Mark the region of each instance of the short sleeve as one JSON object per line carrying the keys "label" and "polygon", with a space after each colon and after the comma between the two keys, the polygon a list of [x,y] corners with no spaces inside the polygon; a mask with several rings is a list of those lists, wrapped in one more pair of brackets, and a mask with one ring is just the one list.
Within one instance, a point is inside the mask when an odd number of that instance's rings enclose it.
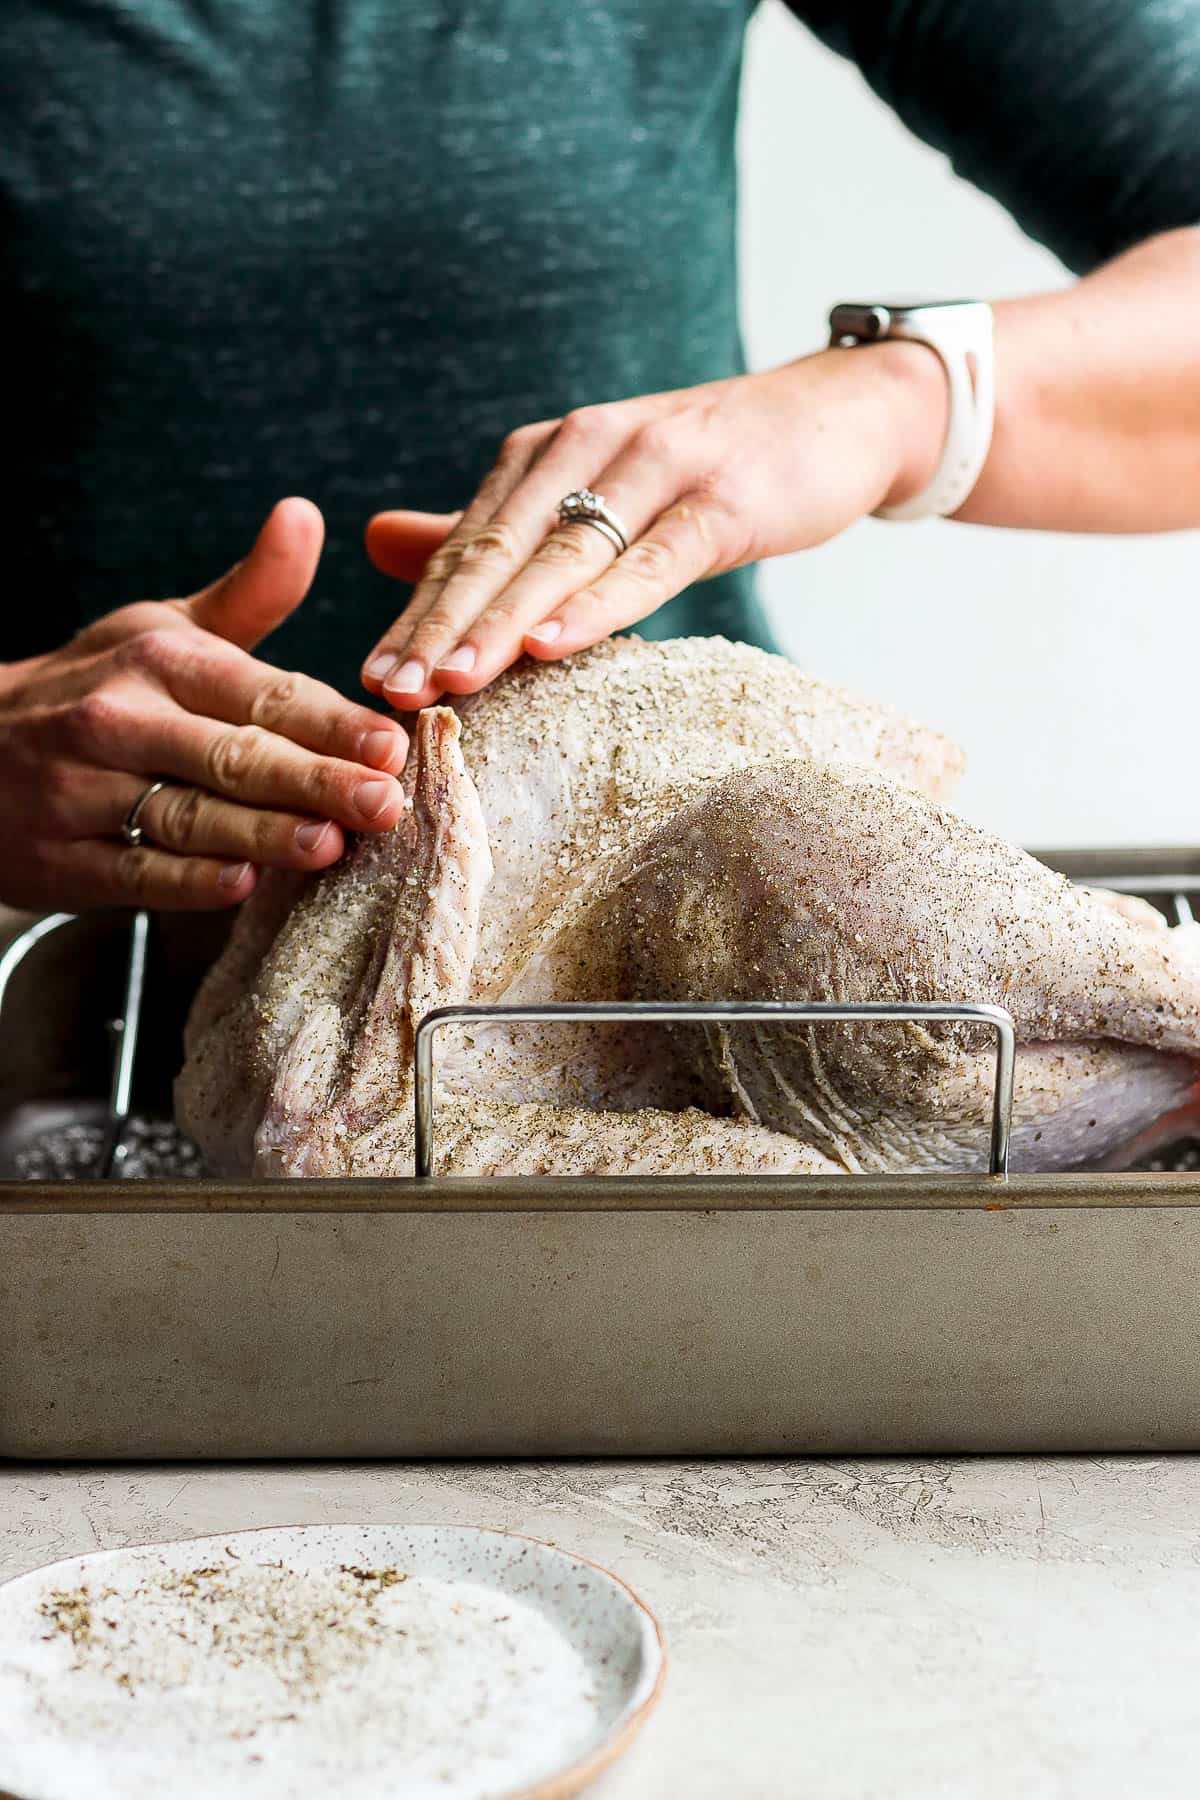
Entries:
{"label": "short sleeve", "polygon": [[830,47],[855,61],[872,87],[917,136],[948,155],[957,173],[998,200],[1026,231],[1079,273],[1162,230],[1200,223],[1200,0],[790,0],[791,8]]}

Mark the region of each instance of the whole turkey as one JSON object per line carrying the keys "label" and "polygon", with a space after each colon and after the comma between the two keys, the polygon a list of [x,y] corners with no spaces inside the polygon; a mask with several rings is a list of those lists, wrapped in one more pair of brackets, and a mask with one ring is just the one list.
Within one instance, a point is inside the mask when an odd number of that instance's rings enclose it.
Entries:
{"label": "whole turkey", "polygon": [[[446,1004],[635,998],[991,1001],[1011,1010],[1019,1038],[1013,1165],[1054,1170],[1106,1162],[1162,1119],[1194,1104],[1200,1079],[1200,928],[1169,929],[1152,908],[1075,888],[1028,856],[943,809],[962,762],[945,738],[805,675],[781,658],[712,638],[654,644],[624,638],[555,665],[523,664],[475,697],[419,714],[406,780],[411,804],[393,834],[359,839],[340,866],[319,877],[265,876],[195,1001],[176,1097],[180,1122],[219,1171],[277,1176],[392,1175],[412,1172],[413,1034],[426,1011]],[[978,1028],[957,1026],[687,1027],[519,1026],[493,1020],[445,1039],[438,1061],[437,1167],[454,1174],[957,1170],[983,1166],[990,1115],[992,1048]]]}

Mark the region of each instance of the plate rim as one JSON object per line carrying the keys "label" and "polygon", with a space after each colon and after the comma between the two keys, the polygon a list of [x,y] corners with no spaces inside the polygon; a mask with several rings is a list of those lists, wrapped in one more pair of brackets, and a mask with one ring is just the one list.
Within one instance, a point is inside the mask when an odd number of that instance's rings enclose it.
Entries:
{"label": "plate rim", "polygon": [[[631,1584],[605,1564],[551,1540],[494,1526],[455,1521],[414,1520],[410,1521],[365,1521],[345,1526],[345,1530],[386,1529],[457,1532],[505,1538],[532,1545],[576,1565],[592,1569],[623,1590],[650,1631],[657,1662],[652,1683],[642,1699],[618,1713],[602,1742],[586,1755],[530,1786],[505,1790],[495,1800],[568,1800],[588,1785],[629,1748],[661,1697],[670,1660],[660,1619]],[[226,1533],[214,1532],[93,1549],[59,1558],[0,1580],[0,1597],[4,1591],[68,1563],[82,1563],[138,1551],[149,1551],[228,1538],[244,1538],[272,1532],[342,1529],[340,1522],[311,1520],[298,1523],[278,1523],[237,1528]],[[39,1800],[35,1795],[20,1795],[0,1786],[0,1800]]]}

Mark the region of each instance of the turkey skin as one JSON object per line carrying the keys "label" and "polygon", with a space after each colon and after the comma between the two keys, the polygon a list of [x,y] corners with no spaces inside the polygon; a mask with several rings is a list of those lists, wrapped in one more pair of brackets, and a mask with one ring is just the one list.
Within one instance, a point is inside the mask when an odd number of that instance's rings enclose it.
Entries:
{"label": "turkey skin", "polygon": [[[318,877],[265,875],[195,1000],[177,1092],[178,1119],[220,1173],[274,1177],[410,1174],[413,1164],[413,1043],[420,1017],[437,1005],[628,999],[983,1000],[1008,1007],[1019,1034],[1013,1165],[1053,1170],[1097,1165],[1195,1099],[1200,1071],[1200,927],[1169,930],[1153,909],[1085,892],[945,809],[963,759],[942,736],[807,676],[779,657],[710,638],[653,644],[625,638],[554,665],[524,664],[475,697],[419,714],[406,779],[410,804],[394,833],[359,839],[341,864]],[[985,1167],[994,1051],[985,1034],[962,1026],[684,1027],[520,1026],[490,1021],[439,1039],[436,1150],[439,1173],[516,1174],[962,1170]]]}

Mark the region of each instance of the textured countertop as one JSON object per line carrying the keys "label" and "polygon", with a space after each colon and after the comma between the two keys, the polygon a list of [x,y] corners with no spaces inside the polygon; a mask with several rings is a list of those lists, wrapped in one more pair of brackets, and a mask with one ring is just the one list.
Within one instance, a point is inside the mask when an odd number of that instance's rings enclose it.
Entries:
{"label": "textured countertop", "polygon": [[672,1663],[664,1698],[638,1744],[596,1790],[608,1800],[933,1800],[937,1797],[1195,1796],[1200,1742],[1200,1457],[536,1462],[527,1463],[0,1468],[0,1579],[81,1550],[278,1523],[409,1520],[476,1522],[551,1539],[611,1566],[639,1591],[663,1621]]}

